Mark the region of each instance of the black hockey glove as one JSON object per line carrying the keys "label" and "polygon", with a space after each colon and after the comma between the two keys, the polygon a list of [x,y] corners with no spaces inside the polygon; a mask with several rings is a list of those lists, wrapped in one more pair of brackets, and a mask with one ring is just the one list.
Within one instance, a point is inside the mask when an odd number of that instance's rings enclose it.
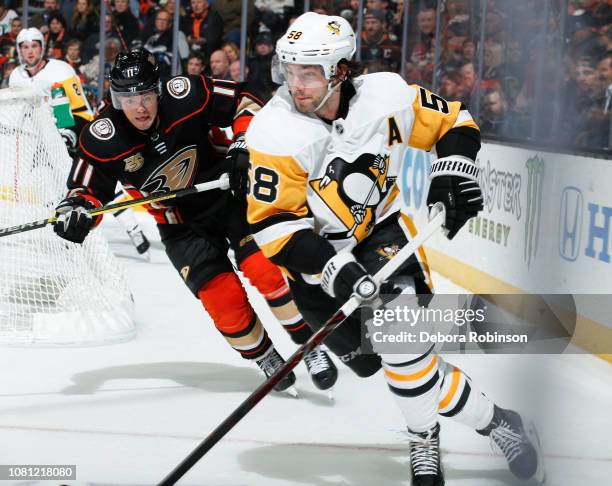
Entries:
{"label": "black hockey glove", "polygon": [[373,278],[365,269],[361,264],[357,262],[353,254],[349,252],[343,252],[337,254],[327,261],[321,274],[321,287],[326,293],[335,298],[342,303],[346,302],[351,296],[355,295],[363,301],[371,301],[378,296],[379,289]]}
{"label": "black hockey glove", "polygon": [[248,193],[249,187],[249,178],[248,173],[250,162],[246,143],[241,136],[231,144],[226,155],[228,166],[230,189],[235,196],[244,195]]}
{"label": "black hockey glove", "polygon": [[82,196],[72,196],[64,199],[56,208],[56,221],[54,225],[54,231],[61,237],[69,241],[76,243],[82,243],[95,223],[94,217],[90,215],[87,211],[95,208],[94,204]]}
{"label": "black hockey glove", "polygon": [[427,200],[427,204],[430,209],[435,203],[440,202],[444,204],[446,211],[446,217],[444,225],[447,231],[448,238],[452,239],[468,220],[478,214],[483,208],[483,202],[482,193],[478,181],[479,170],[473,161],[465,157],[457,156],[453,156],[435,160],[432,165],[429,177],[431,182]]}

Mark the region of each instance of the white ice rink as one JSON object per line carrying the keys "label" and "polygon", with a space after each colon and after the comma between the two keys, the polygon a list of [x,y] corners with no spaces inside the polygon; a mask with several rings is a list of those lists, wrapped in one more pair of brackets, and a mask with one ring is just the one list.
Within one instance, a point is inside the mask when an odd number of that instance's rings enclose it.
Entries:
{"label": "white ice rink", "polygon": [[[139,259],[122,231],[110,220],[106,226],[112,246],[128,269],[136,304],[137,338],[128,343],[100,347],[63,349],[0,348],[0,464],[77,464],[77,480],[61,484],[80,485],[154,485],[174,467],[263,380],[256,367],[241,359],[225,342],[167,260],[152,226],[147,226],[147,233],[155,239],[151,264]],[[302,363],[297,370],[299,400],[276,394],[267,397],[178,484],[222,486],[279,486],[298,485],[405,486],[410,485],[403,420],[380,374],[362,380],[339,364],[340,374],[335,390],[335,404],[313,387]],[[448,355],[445,359],[463,368],[483,390],[500,405],[526,412],[536,420],[543,444],[549,486],[612,485],[612,366],[599,359],[588,355],[539,356]],[[443,461],[448,486],[472,486],[526,484],[513,480],[502,457],[491,452],[488,440],[448,419],[441,418]],[[281,352],[287,357],[295,347],[266,309],[261,311],[267,328]],[[439,292],[455,292],[461,289],[435,275]],[[254,305],[261,310],[262,299],[254,297]]]}

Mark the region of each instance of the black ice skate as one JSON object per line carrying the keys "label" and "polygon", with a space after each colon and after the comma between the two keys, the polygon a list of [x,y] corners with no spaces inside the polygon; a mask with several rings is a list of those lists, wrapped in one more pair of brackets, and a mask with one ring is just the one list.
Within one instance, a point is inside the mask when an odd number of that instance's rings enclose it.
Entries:
{"label": "black ice skate", "polygon": [[541,462],[541,456],[538,437],[533,424],[528,423],[525,427],[519,414],[511,410],[507,410],[494,406],[494,414],[491,423],[484,429],[476,431],[482,435],[489,436],[492,444],[498,448],[504,455],[508,463],[510,471],[518,478],[524,480],[533,478],[540,482],[544,482],[544,473]]}
{"label": "black ice skate", "polygon": [[330,397],[333,401],[333,395],[331,395],[331,389],[337,380],[338,375],[338,371],[327,352],[318,346],[304,356],[304,360],[309,373],[314,384],[319,390],[329,390]]}
{"label": "black ice skate", "polygon": [[150,247],[150,243],[140,228],[138,226],[128,231],[128,235],[129,235],[138,253],[143,256],[148,257],[149,256],[147,252]]}
{"label": "black ice skate", "polygon": [[416,433],[408,430],[410,442],[410,461],[412,476],[411,486],[443,486],[445,483],[441,468],[440,452],[439,445],[439,437],[440,425],[436,424],[433,428],[426,432],[420,433]]}
{"label": "black ice skate", "polygon": [[[281,355],[273,348],[266,355],[256,361],[256,363],[263,372],[267,378],[274,374],[285,362]],[[281,380],[274,388],[277,392],[285,392],[297,398],[297,392],[293,386],[296,380],[295,374],[292,372]]]}

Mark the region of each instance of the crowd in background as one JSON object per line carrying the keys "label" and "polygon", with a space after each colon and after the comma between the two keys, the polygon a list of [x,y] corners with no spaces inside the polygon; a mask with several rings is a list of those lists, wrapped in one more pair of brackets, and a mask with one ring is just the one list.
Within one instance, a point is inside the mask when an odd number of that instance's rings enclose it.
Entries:
{"label": "crowd in background", "polygon": [[[344,16],[356,30],[362,25],[358,55],[366,72],[393,71],[402,74],[408,82],[423,85],[450,100],[462,100],[478,120],[485,138],[497,138],[557,146],[583,151],[606,150],[611,147],[612,77],[612,0],[409,0],[404,23],[404,0],[312,0],[306,4],[311,11]],[[45,35],[47,56],[65,60],[77,70],[84,84],[96,96],[98,92],[99,52],[104,56],[105,71],[109,70],[116,53],[127,47],[145,46],[155,54],[165,77],[172,74],[173,21],[176,7],[175,0],[111,0],[104,21],[106,39],[101,50],[99,44],[99,0],[30,0],[28,26],[38,27]],[[193,74],[206,73],[216,78],[240,80],[241,0],[185,0],[181,2],[178,42],[179,72]],[[276,90],[270,75],[270,65],[276,40],[304,10],[304,0],[250,0],[248,11],[247,67],[242,75],[265,98]],[[15,38],[22,26],[21,0],[0,0],[0,76],[3,87],[16,63]],[[364,13],[358,16],[361,3]]]}

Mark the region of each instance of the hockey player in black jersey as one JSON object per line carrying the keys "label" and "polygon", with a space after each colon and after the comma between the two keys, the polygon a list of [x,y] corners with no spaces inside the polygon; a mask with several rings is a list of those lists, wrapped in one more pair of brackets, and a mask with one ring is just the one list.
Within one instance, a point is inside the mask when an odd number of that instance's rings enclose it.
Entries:
{"label": "hockey player in black jersey", "polygon": [[[188,287],[201,302],[228,343],[246,359],[254,360],[268,377],[284,362],[253,309],[227,255],[229,247],[233,249],[238,267],[266,299],[273,312],[296,343],[303,344],[312,333],[297,310],[290,291],[278,268],[265,258],[253,240],[246,219],[246,201],[244,195],[249,156],[242,138],[253,115],[262,104],[240,84],[197,76],[176,76],[161,84],[155,57],[144,48],[118,55],[111,72],[111,106],[81,131],[76,159],[68,179],[69,194],[56,208],[58,220],[53,229],[60,237],[77,243],[82,242],[92,228],[99,224],[101,216],[91,217],[86,210],[105,204],[113,198],[117,180],[135,197],[177,190],[217,178],[224,172],[229,172],[231,191],[214,190],[146,207],[156,220],[167,255]],[[336,382],[337,370],[325,351],[318,347],[304,359],[316,387],[329,389]],[[225,159],[216,157],[207,135],[211,126],[232,127],[235,136]],[[285,390],[296,381],[292,374],[276,386],[278,390]]]}

